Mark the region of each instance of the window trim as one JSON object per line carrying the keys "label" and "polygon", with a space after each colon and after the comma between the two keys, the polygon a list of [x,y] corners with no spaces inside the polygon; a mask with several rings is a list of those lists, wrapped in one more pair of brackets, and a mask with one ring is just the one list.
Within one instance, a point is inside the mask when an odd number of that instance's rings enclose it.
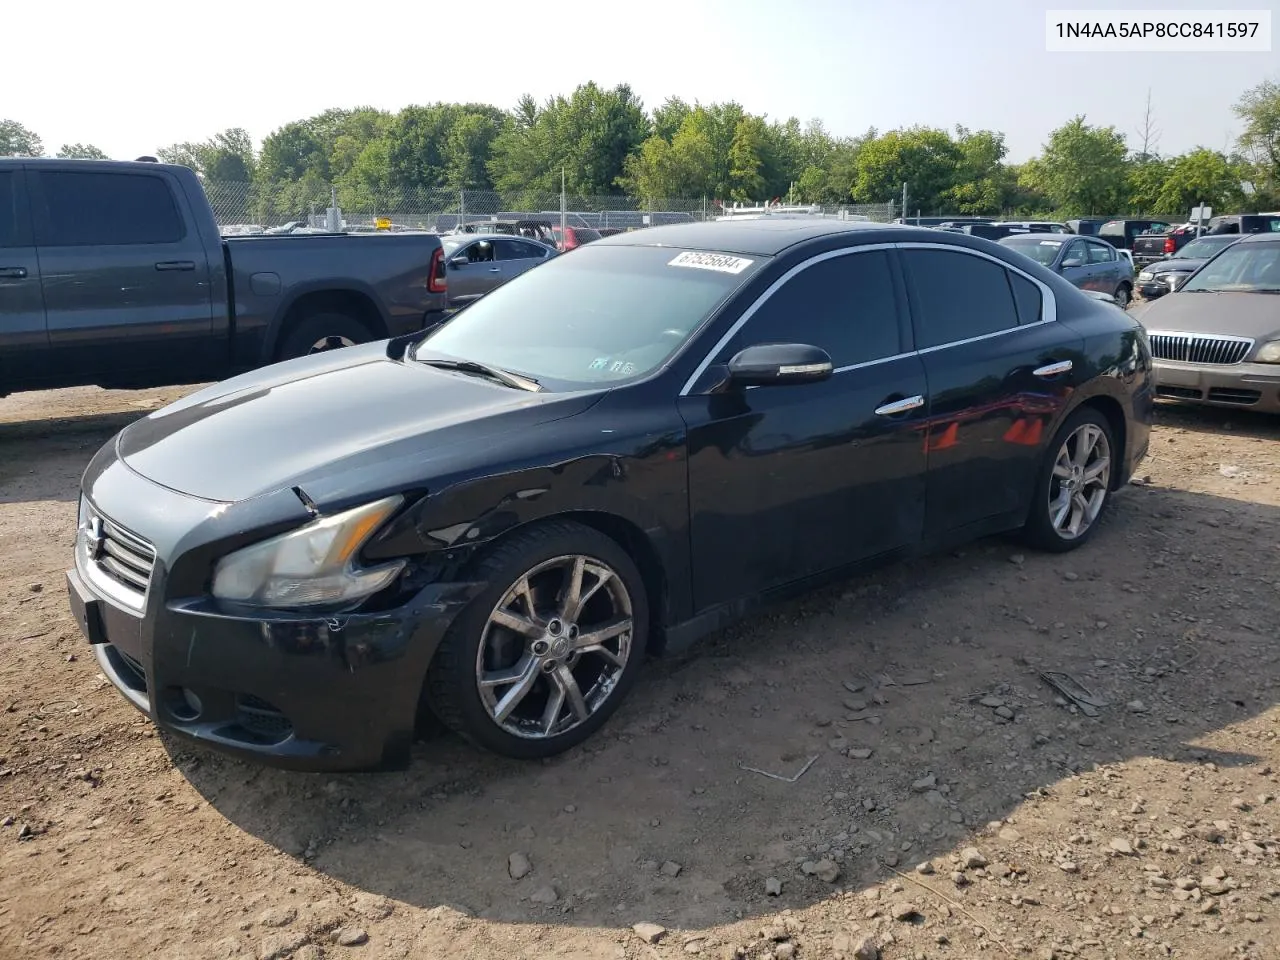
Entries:
{"label": "window trim", "polygon": [[36,246],[34,225],[32,221],[29,193],[26,184],[26,166],[20,164],[5,169],[13,174],[14,205],[16,234],[17,243],[13,246],[0,246],[0,251],[34,250]]}
{"label": "window trim", "polygon": [[[840,256],[866,252],[890,250],[894,251],[918,249],[960,253],[989,261],[1021,276],[1035,284],[1041,291],[1040,319],[986,334],[924,348],[919,348],[890,356],[833,369],[833,375],[915,356],[921,356],[941,350],[985,340],[1056,321],[1056,298],[1050,286],[1019,267],[985,252],[947,243],[917,241],[911,242],[865,244],[821,253],[810,257],[789,269],[756,298],[705,355],[679,391],[677,397],[690,396],[694,385],[702,376],[718,354],[749,320],[787,281],[811,265]],[[1018,315],[1015,296],[1015,317]],[[912,306],[908,303],[908,316]]]}
{"label": "window trim", "polygon": [[[1090,242],[1088,239],[1082,238],[1086,252],[1085,262],[1085,266],[1095,266],[1115,262],[1118,256],[1115,251],[1115,247],[1102,241],[1096,241]],[[1095,248],[1103,249],[1104,253],[1108,254],[1107,258],[1097,261],[1090,259],[1089,251]]]}

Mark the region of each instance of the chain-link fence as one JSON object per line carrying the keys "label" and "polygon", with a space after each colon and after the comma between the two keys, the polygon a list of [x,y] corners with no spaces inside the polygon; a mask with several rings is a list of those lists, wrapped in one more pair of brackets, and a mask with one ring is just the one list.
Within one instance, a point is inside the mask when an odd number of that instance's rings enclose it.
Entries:
{"label": "chain-link fence", "polygon": [[[726,204],[710,199],[639,199],[623,196],[585,196],[525,191],[510,194],[473,190],[395,190],[373,191],[334,186],[316,181],[272,184],[209,182],[203,184],[219,226],[228,234],[292,230],[299,228],[361,230],[429,230],[443,232],[496,221],[538,220],[558,224],[563,210],[569,226],[619,230],[639,229],[647,226],[702,221],[726,215],[764,210],[750,205]],[[834,217],[888,221],[896,215],[892,202],[866,205],[770,207],[775,210],[802,210]]]}

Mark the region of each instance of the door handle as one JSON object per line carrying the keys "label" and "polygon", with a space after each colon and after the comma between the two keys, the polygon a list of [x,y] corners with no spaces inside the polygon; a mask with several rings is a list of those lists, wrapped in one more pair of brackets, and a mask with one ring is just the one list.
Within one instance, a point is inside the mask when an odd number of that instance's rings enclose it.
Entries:
{"label": "door handle", "polygon": [[1073,369],[1073,362],[1069,359],[1039,367],[1033,371],[1034,375],[1041,378],[1052,378],[1068,372]]}
{"label": "door handle", "polygon": [[28,276],[28,270],[24,267],[0,267],[0,278],[6,278],[23,279]]}
{"label": "door handle", "polygon": [[195,261],[165,261],[154,264],[157,271],[195,271]]}
{"label": "door handle", "polygon": [[874,410],[875,414],[881,416],[893,416],[908,412],[924,406],[926,400],[920,394],[881,405]]}
{"label": "door handle", "polygon": [[502,268],[494,267],[493,268],[489,268],[488,272],[495,273],[500,273]]}

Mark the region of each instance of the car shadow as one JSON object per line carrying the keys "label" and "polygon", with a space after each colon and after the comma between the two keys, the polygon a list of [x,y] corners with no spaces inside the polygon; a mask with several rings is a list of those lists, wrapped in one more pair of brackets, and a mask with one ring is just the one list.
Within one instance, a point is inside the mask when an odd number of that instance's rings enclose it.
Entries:
{"label": "car shadow", "polygon": [[[1143,485],[1120,494],[1091,545],[1066,556],[1034,555],[994,539],[918,562],[897,564],[804,597],[713,636],[686,658],[653,662],[618,714],[585,745],[540,764],[488,757],[450,735],[417,744],[411,770],[375,775],[306,775],[261,768],[169,742],[173,761],[200,793],[232,823],[338,881],[418,907],[450,906],[496,922],[625,926],[641,919],[691,928],[804,906],[832,896],[833,884],[799,870],[799,861],[832,857],[841,869],[836,886],[852,890],[931,858],[948,856],[988,822],[1034,814],[1037,797],[1065,793],[1074,773],[1141,758],[1182,767],[1252,765],[1257,756],[1217,745],[1232,727],[1273,707],[1280,662],[1272,649],[1274,592],[1280,561],[1255,545],[1280,541],[1280,509]],[[1040,671],[1065,672],[1105,704],[1088,717],[1045,686]],[[526,858],[531,872],[517,881],[508,874],[511,854]],[[783,880],[782,896],[765,896],[769,876]],[[1169,575],[1196,559],[1196,580]],[[1159,838],[1161,827],[1135,821],[1133,829]],[[1206,525],[1214,526],[1215,547],[1205,546]]]}
{"label": "car shadow", "polygon": [[1163,400],[1156,404],[1156,418],[1161,425],[1221,436],[1243,436],[1261,439],[1280,440],[1280,416],[1254,412],[1245,408],[1233,409],[1192,405]]}

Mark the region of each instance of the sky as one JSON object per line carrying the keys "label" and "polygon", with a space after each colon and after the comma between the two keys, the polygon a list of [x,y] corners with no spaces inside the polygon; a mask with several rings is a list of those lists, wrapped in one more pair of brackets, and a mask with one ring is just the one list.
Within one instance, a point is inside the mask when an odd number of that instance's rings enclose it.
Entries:
{"label": "sky", "polygon": [[[1067,0],[762,0],[642,0],[632,3],[494,0],[476,4],[429,0],[364,0],[360,3],[222,0],[214,4],[120,0],[113,3],[49,0],[22,5],[22,35],[42,42],[7,43],[0,64],[0,119],[16,119],[40,135],[49,154],[66,142],[92,142],[116,159],[131,159],[173,142],[202,140],[227,127],[242,126],[258,141],[282,124],[334,107],[374,106],[390,110],[437,101],[481,101],[508,108],[526,91],[541,101],[591,80],[605,87],[627,82],[649,108],[672,96],[704,102],[731,100],[771,118],[819,118],[838,136],[916,125],[1002,130],[1013,163],[1036,156],[1051,130],[1080,113],[1092,124],[1113,125],[1135,145],[1150,88],[1159,153],[1231,146],[1240,127],[1231,107],[1243,91],[1280,74],[1280,42],[1268,53],[1047,53],[1044,11],[1071,6]],[[1091,8],[1228,9],[1274,7],[1276,0],[1092,1]]]}

